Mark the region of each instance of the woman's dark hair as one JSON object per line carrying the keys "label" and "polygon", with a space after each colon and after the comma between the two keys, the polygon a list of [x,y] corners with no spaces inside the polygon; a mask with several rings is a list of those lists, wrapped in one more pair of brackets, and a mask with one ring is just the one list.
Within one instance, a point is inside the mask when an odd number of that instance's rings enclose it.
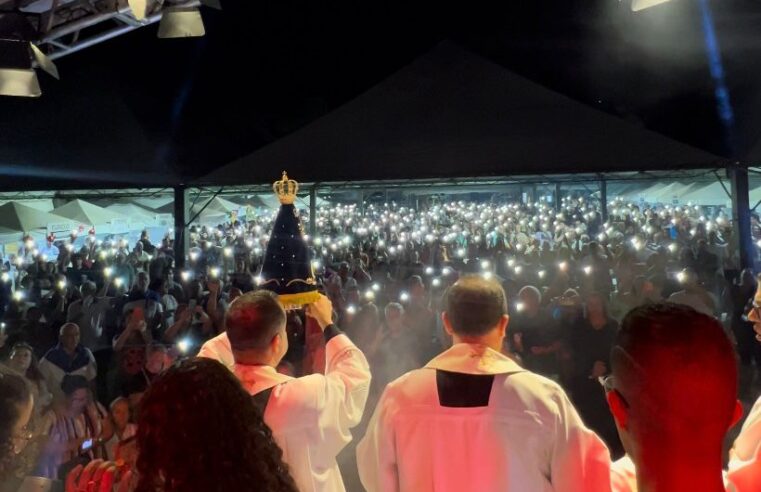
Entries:
{"label": "woman's dark hair", "polygon": [[[203,358],[183,360],[174,365],[152,383],[142,400],[138,425],[137,444],[139,452],[137,466],[139,481],[135,492],[174,492],[260,490],[272,492],[298,492],[282,458],[282,451],[275,442],[252,398],[230,371],[217,361]],[[209,451],[214,449],[213,459],[209,459]]]}
{"label": "woman's dark hair", "polygon": [[0,368],[0,483],[7,477],[13,468],[14,456],[13,432],[20,416],[21,410],[31,397],[31,392],[28,384],[21,375]]}
{"label": "woman's dark hair", "polygon": [[39,370],[39,361],[32,346],[25,342],[17,342],[12,346],[11,353],[13,353],[19,350],[26,350],[30,352],[31,356],[31,364],[24,375],[31,381],[37,384],[44,381],[44,377]]}

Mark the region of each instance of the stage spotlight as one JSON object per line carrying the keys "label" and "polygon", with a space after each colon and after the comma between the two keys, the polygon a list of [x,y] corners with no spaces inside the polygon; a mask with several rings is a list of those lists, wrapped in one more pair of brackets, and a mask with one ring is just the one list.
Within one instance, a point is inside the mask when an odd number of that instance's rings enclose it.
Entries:
{"label": "stage spotlight", "polygon": [[33,44],[27,41],[12,39],[0,39],[0,95],[23,97],[38,97],[42,94],[36,72],[34,69],[35,65],[57,79],[59,78],[58,71],[54,63]]}
{"label": "stage spotlight", "polygon": [[147,14],[147,0],[127,0],[128,5],[132,11],[133,16],[138,20],[144,20]]}
{"label": "stage spotlight", "polygon": [[[162,13],[158,34],[158,38],[171,38],[200,37],[205,35],[205,29],[201,14],[198,6],[201,5],[219,10],[222,9],[220,0],[197,0],[199,1],[181,2],[164,2],[164,6],[161,11]],[[130,3],[140,4],[146,0],[130,0]]]}
{"label": "stage spotlight", "polygon": [[205,35],[205,30],[200,11],[196,8],[178,7],[166,7],[163,11],[158,33],[158,37],[163,39],[170,38],[200,37]]}
{"label": "stage spotlight", "polygon": [[652,7],[653,7],[667,2],[671,0],[632,0],[632,3],[631,7],[632,11],[636,12]]}
{"label": "stage spotlight", "polygon": [[27,97],[40,97],[41,91],[36,73],[33,68],[33,60],[30,48],[30,43],[26,41],[4,39],[0,41],[0,95]]}

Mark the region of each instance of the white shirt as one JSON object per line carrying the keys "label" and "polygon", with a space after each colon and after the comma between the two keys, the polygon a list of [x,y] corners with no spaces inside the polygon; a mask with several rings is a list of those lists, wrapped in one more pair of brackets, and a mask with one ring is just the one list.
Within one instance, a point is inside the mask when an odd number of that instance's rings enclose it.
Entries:
{"label": "white shirt", "polygon": [[220,362],[232,371],[234,368],[235,363],[229,339],[227,336],[226,332],[224,332],[208,340],[203,344],[197,356],[200,357],[209,358]]}
{"label": "white shirt", "polygon": [[[357,447],[357,459],[361,481],[368,492],[483,492],[498,491],[521,492],[610,492],[610,459],[608,450],[599,438],[584,426],[563,390],[553,381],[524,370],[501,353],[480,345],[456,344],[422,369],[412,371],[388,385],[379,402],[364,438]],[[437,383],[437,370],[472,375],[494,375],[487,406],[465,408],[445,407],[440,404]]]}
{"label": "white shirt", "polygon": [[737,492],[756,491],[761,490],[761,398],[760,397],[750,412],[738,436],[735,441],[728,465],[728,479],[736,488]]}
{"label": "white shirt", "polygon": [[343,334],[330,339],[326,345],[326,373],[295,378],[277,373],[273,367],[235,365],[234,370],[249,394],[253,395],[273,387],[264,415],[264,421],[272,429],[274,438],[283,451],[283,459],[289,466],[289,470],[301,492],[342,492],[346,490],[335,457],[353,439],[350,430],[361,421],[369,390],[371,377],[368,364],[363,353]]}

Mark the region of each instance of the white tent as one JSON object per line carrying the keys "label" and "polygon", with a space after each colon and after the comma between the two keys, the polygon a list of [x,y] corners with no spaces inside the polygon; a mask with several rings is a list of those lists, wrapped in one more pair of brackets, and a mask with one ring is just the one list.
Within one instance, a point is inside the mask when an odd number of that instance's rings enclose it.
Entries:
{"label": "white tent", "polygon": [[[98,233],[105,232],[124,232],[128,219],[126,215],[77,199],[55,209],[53,213],[70,219],[82,225],[99,227]],[[103,226],[107,226],[104,231]]]}
{"label": "white tent", "polygon": [[761,202],[761,186],[758,187],[751,190],[750,191],[750,206],[752,207],[756,205],[760,200]]}
{"label": "white tent", "polygon": [[195,217],[195,221],[207,221],[216,220],[225,221],[229,219],[230,214],[234,211],[239,211],[242,207],[235,203],[220,197],[215,197],[207,204],[208,200],[199,200],[191,209],[190,217]]}
{"label": "white tent", "polygon": [[731,198],[726,192],[721,183],[714,181],[713,183],[697,186],[682,197],[682,203],[692,203],[693,205],[708,206],[726,206],[731,202]]}
{"label": "white tent", "polygon": [[653,196],[660,191],[661,191],[668,185],[658,182],[660,183],[655,183],[643,189],[633,191],[629,193],[625,196],[625,201],[632,201],[637,202],[641,199],[647,202],[653,202]]}
{"label": "white tent", "polygon": [[128,218],[128,227],[130,231],[140,231],[146,228],[157,226],[157,213],[154,211],[148,210],[133,203],[116,203],[106,207],[107,210],[119,213]]}
{"label": "white tent", "polygon": [[134,197],[129,199],[128,201],[136,204],[141,207],[154,211],[156,211],[166,206],[172,207],[174,200],[173,196],[161,195],[150,197]]}
{"label": "white tent", "polygon": [[7,232],[30,232],[39,229],[47,229],[49,225],[56,224],[65,224],[61,227],[70,229],[69,220],[61,216],[48,213],[22,204],[18,202],[8,202],[0,206],[0,233]]}
{"label": "white tent", "polygon": [[14,201],[21,204],[34,209],[39,210],[43,212],[50,212],[55,208],[52,199],[24,199],[20,200],[4,200],[0,201],[0,205]]}
{"label": "white tent", "polygon": [[106,209],[123,215],[129,218],[133,222],[141,220],[154,220],[157,213],[132,203],[117,203],[105,207]]}
{"label": "white tent", "polygon": [[[609,183],[607,189],[607,193],[609,200],[615,198],[624,198],[634,196],[638,198],[639,193],[650,187],[650,184],[634,183],[628,182],[626,183]],[[599,192],[595,192],[594,195],[599,197]]]}
{"label": "white tent", "polygon": [[683,196],[693,188],[694,184],[686,184],[675,182],[652,194],[652,201],[657,203],[672,204],[676,203],[680,204],[687,203],[683,200]]}

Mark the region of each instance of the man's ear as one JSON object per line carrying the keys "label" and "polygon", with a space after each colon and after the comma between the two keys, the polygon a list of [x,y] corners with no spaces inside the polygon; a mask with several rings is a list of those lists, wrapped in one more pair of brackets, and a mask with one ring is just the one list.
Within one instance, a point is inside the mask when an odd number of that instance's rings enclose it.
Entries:
{"label": "man's ear", "polygon": [[609,391],[606,396],[610,410],[618,426],[623,429],[627,429],[628,421],[628,410],[620,394],[616,391]]}
{"label": "man's ear", "polygon": [[278,332],[271,340],[269,346],[270,349],[273,354],[278,354],[282,344],[283,343],[280,332]]}
{"label": "man's ear", "polygon": [[453,336],[454,333],[446,312],[442,312],[441,316],[442,322],[446,332],[449,336]]}
{"label": "man's ear", "polygon": [[501,318],[499,328],[500,334],[502,337],[506,336],[506,331],[509,324],[510,319],[509,315],[503,315]]}

